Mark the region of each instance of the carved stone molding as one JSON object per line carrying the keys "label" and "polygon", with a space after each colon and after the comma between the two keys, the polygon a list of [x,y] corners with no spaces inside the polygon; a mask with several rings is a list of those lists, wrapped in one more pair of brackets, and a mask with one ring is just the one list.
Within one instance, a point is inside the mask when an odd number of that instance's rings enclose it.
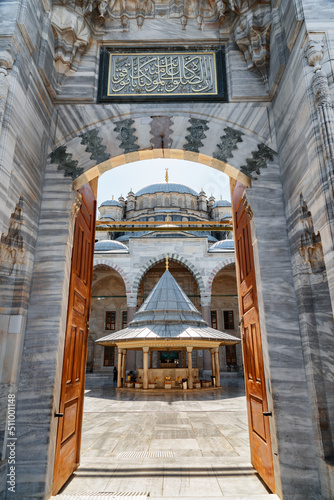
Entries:
{"label": "carved stone molding", "polygon": [[299,253],[305,262],[311,266],[312,272],[316,273],[323,272],[325,269],[323,253],[320,233],[315,234],[312,216],[304,199],[302,193],[300,196],[300,222],[302,227],[300,239]]}
{"label": "carved stone molding", "polygon": [[71,213],[71,220],[73,223],[74,225],[77,216],[81,207],[82,203],[82,197],[81,193],[77,192],[76,200],[74,202],[72,206]]}
{"label": "carved stone molding", "polygon": [[14,62],[13,57],[10,52],[6,51],[2,51],[4,52],[0,52],[0,74],[3,74],[4,76],[8,76],[7,75],[8,70],[12,68]]}
{"label": "carved stone molding", "polygon": [[244,206],[245,210],[245,211],[248,215],[251,221],[254,217],[254,214],[250,205],[247,199],[247,195],[246,190],[245,190],[242,196],[242,202]]}
{"label": "carved stone molding", "polygon": [[308,36],[307,42],[305,47],[305,51],[308,62],[310,66],[314,67],[314,72],[315,72],[321,69],[320,63],[323,58],[324,54],[324,33],[309,33]]}
{"label": "carved stone molding", "polygon": [[64,75],[70,70],[77,71],[81,58],[85,51],[89,43],[91,34],[90,29],[83,15],[68,9],[64,6],[55,6],[52,13],[51,22],[55,39],[55,65],[58,74]]}
{"label": "carved stone molding", "polygon": [[22,265],[24,261],[25,251],[24,246],[22,229],[23,223],[23,211],[24,199],[22,194],[16,206],[14,211],[11,215],[8,232],[7,234],[2,233],[0,243],[0,274],[7,275],[11,275],[15,265]]}
{"label": "carved stone molding", "polygon": [[327,76],[323,70],[321,64],[324,54],[324,33],[308,33],[308,37],[306,42],[305,49],[306,57],[310,66],[314,67],[314,74],[312,80],[312,85],[315,103],[318,112],[324,156],[324,161],[326,170],[328,187],[324,188],[329,191],[329,197],[334,211],[334,146],[333,142],[334,132],[334,111],[333,100]]}

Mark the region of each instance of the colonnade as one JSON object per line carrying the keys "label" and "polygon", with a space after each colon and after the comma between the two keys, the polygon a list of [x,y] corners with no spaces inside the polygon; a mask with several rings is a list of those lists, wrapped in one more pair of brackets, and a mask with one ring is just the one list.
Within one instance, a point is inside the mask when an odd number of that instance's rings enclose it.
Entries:
{"label": "colonnade", "polygon": [[[117,388],[121,388],[125,381],[126,377],[126,372],[127,348],[118,348],[118,361],[117,384]],[[215,387],[221,387],[220,380],[219,350],[219,347],[210,348],[211,358],[211,364],[212,374],[215,378]],[[148,373],[149,369],[149,355],[150,349],[147,345],[142,347],[143,355],[143,389],[148,389],[149,377]],[[193,346],[186,346],[186,350],[188,355],[188,388],[193,390],[193,373],[192,358]]]}

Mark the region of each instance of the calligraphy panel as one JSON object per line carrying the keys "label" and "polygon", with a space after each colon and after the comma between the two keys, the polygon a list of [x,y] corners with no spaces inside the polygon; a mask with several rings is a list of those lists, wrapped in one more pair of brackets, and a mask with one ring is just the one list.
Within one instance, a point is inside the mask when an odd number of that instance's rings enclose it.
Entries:
{"label": "calligraphy panel", "polygon": [[192,51],[147,51],[117,51],[105,48],[101,52],[99,96],[99,101],[123,101],[174,100],[226,100],[224,61],[222,50]]}

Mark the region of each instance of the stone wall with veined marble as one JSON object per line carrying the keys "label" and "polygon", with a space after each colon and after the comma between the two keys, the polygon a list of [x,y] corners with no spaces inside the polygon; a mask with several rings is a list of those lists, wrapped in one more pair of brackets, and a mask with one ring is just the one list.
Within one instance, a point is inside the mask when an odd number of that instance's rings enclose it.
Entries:
{"label": "stone wall with veined marble", "polygon": [[[331,498],[333,485],[333,470],[330,458],[333,454],[333,408],[334,398],[330,385],[334,375],[334,345],[333,316],[334,294],[333,265],[334,261],[332,171],[334,163],[333,147],[333,106],[334,94],[330,95],[334,76],[332,63],[334,14],[331,2],[319,1],[315,10],[314,2],[302,1],[306,20],[295,37],[293,46],[289,47],[292,52],[276,96],[273,102],[273,110],[281,168],[289,242],[293,265],[294,286],[296,291],[303,355],[305,359],[307,387],[312,413],[312,430],[318,462],[318,468],[321,480],[321,498]],[[286,35],[285,41],[288,46],[291,39]]]}

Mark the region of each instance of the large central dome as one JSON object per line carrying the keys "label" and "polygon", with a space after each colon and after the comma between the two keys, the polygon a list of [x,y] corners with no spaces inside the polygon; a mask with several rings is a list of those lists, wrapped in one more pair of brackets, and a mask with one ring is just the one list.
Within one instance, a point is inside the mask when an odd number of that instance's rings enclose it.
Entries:
{"label": "large central dome", "polygon": [[182,194],[190,194],[198,197],[198,193],[189,187],[182,184],[165,182],[167,183],[160,183],[149,185],[139,190],[135,195],[137,197],[146,194],[152,194],[161,192],[166,193],[174,192]]}

